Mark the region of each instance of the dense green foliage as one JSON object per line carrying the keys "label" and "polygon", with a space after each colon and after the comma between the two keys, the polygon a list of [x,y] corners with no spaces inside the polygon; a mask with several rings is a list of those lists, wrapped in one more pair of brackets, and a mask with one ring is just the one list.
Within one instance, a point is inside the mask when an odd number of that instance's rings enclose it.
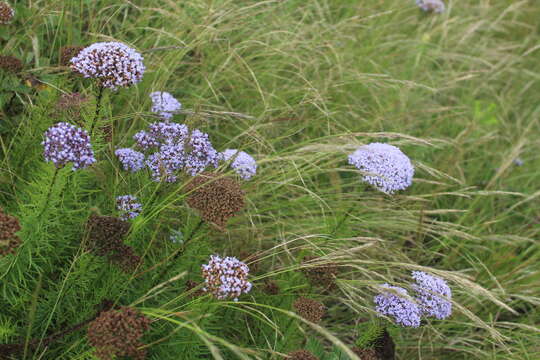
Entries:
{"label": "dense green foliage", "polygon": [[[15,22],[0,26],[1,54],[21,58],[25,68],[17,75],[0,70],[0,207],[20,220],[22,244],[15,253],[0,258],[0,344],[23,344],[15,359],[96,359],[87,339],[85,324],[60,336],[56,334],[94,318],[104,300],[136,308],[154,321],[143,339],[149,359],[280,359],[291,350],[307,348],[322,359],[348,359],[355,344],[369,346],[371,334],[390,322],[377,317],[372,301],[379,284],[387,282],[407,287],[411,270],[422,270],[445,278],[453,289],[454,313],[448,320],[426,322],[418,330],[389,326],[399,359],[538,359],[540,355],[540,206],[539,107],[540,81],[540,3],[533,0],[448,1],[448,10],[441,15],[425,14],[410,0],[184,0],[69,0],[15,1]],[[153,91],[171,91],[183,104],[183,112],[173,120],[208,132],[215,149],[240,148],[255,156],[259,166],[257,176],[241,185],[246,194],[247,209],[229,221],[226,231],[201,221],[198,213],[187,206],[184,187],[189,177],[172,185],[152,182],[147,172],[131,174],[122,170],[114,155],[115,148],[132,146],[132,135],[153,121],[148,94]],[[74,122],[73,116],[55,106],[61,94],[78,91],[92,99],[81,111],[83,125],[89,130],[95,111],[96,84],[59,65],[61,47],[119,40],[143,52],[147,69],[141,84],[105,94],[92,142],[98,162],[91,168],[74,172],[68,167],[60,170],[48,198],[55,166],[44,162],[41,143],[45,130],[58,121]],[[137,195],[145,209],[134,221],[126,241],[145,262],[128,274],[87,250],[86,225],[90,213],[117,216],[115,197],[126,194]],[[347,154],[374,140],[398,145],[414,162],[416,169],[413,187],[390,197],[360,182],[357,170],[347,164]],[[202,282],[200,266],[213,254],[236,256],[249,263],[254,290],[237,301],[220,301],[188,291],[187,280]],[[315,257],[315,263],[333,263],[339,267],[335,288],[324,288],[307,280],[304,257]],[[301,295],[323,302],[328,312],[319,325],[306,323],[294,313],[293,302]],[[277,283],[278,292],[268,295],[268,281]],[[173,233],[182,234],[183,244],[169,241]],[[103,130],[112,125],[112,141]]]}

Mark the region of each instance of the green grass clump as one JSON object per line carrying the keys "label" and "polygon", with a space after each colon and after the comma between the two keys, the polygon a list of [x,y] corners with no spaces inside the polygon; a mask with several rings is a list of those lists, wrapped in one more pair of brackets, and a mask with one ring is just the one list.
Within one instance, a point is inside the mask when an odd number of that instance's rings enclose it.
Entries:
{"label": "green grass clump", "polygon": [[[446,1],[447,11],[438,15],[422,13],[411,0],[300,0],[78,1],[12,1],[16,16],[10,25],[0,25],[1,54],[22,60],[23,69],[15,73],[0,69],[0,205],[6,214],[19,218],[21,244],[15,253],[0,258],[0,359],[97,359],[86,335],[88,325],[105,309],[131,305],[152,321],[142,340],[148,359],[281,359],[292,350],[307,349],[322,359],[354,359],[353,346],[369,347],[377,331],[389,330],[399,359],[538,359],[540,355],[540,251],[538,239],[540,233],[539,78],[540,3],[533,1]],[[184,105],[173,121],[207,132],[216,150],[241,149],[256,157],[259,169],[251,181],[240,181],[247,198],[245,210],[230,220],[225,229],[204,222],[186,203],[188,176],[173,184],[154,183],[146,170],[133,174],[122,170],[113,150],[133,146],[132,136],[158,119],[149,111],[151,91],[169,91]],[[90,168],[73,172],[68,166],[58,172],[43,159],[43,132],[61,120],[90,129],[96,112],[98,87],[60,64],[64,46],[86,46],[99,41],[121,41],[142,52],[147,69],[141,82],[132,88],[104,92],[92,143],[98,162]],[[453,291],[453,314],[449,319],[424,321],[419,329],[398,327],[377,316],[372,299],[382,282],[407,288],[412,270],[424,271],[446,279]],[[360,145],[381,141],[400,147],[416,165],[412,187],[389,197],[359,181],[359,172],[347,164],[347,156]],[[143,214],[130,221],[130,231],[123,240],[142,261],[129,272],[89,250],[86,225],[90,214],[117,216],[115,197],[133,193],[143,205]],[[202,292],[201,266],[214,254],[237,257],[249,264],[253,289],[237,301],[219,301]],[[319,325],[297,316],[292,304],[301,295],[322,302],[327,313]],[[321,286],[305,276],[306,267],[330,263],[338,269],[333,286]],[[78,112],[60,111],[56,103],[62,94],[78,92],[88,99]],[[213,171],[234,176],[224,165]]]}

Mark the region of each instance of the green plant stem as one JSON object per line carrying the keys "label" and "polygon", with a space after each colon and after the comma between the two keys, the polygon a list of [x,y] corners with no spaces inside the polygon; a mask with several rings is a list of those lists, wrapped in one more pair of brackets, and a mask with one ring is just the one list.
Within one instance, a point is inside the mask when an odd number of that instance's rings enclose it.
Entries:
{"label": "green plant stem", "polygon": [[41,211],[38,216],[39,217],[41,217],[45,211],[47,207],[49,201],[52,194],[52,191],[56,181],[58,173],[59,173],[59,168],[55,168],[55,171],[50,185],[48,191],[45,202]]}
{"label": "green plant stem", "polygon": [[155,283],[152,287],[153,287],[159,284],[163,277],[174,264],[175,262],[185,251],[189,242],[194,238],[196,234],[201,228],[204,222],[203,222],[202,218],[197,225],[186,239],[183,244],[173,255],[168,261],[168,265],[160,272]]}
{"label": "green plant stem", "polygon": [[100,86],[99,87],[98,94],[96,104],[96,110],[94,118],[91,125],[90,134],[88,135],[92,136],[100,112],[102,99],[104,91],[104,87]]}

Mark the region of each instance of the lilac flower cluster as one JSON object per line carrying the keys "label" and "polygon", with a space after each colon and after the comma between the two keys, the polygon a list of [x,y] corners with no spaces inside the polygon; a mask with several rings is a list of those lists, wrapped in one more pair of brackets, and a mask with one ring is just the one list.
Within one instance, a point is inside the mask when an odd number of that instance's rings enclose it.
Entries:
{"label": "lilac flower cluster", "polygon": [[101,86],[115,90],[119,87],[127,87],[139,82],[142,78],[145,68],[142,55],[132,48],[122,43],[116,42],[97,42],[85,48],[70,60],[72,69],[87,78],[94,78],[99,80]]}
{"label": "lilac flower cluster", "polygon": [[256,162],[253,157],[245,152],[234,149],[227,149],[221,153],[221,157],[224,161],[228,161],[232,158],[232,161],[230,165],[243,180],[248,180],[255,175],[257,170],[257,166]]}
{"label": "lilac flower cluster", "polygon": [[209,139],[208,134],[204,133],[197,129],[196,129],[191,132],[188,144],[190,151],[186,154],[185,167],[186,172],[192,176],[194,176],[202,172],[207,166],[212,165],[217,168],[220,157],[218,152],[213,147]]}
{"label": "lilac flower cluster", "polygon": [[247,279],[249,272],[248,266],[234,257],[228,257],[222,258],[217,255],[212,255],[208,264],[202,266],[203,277],[205,278],[205,286],[202,291],[209,292],[215,297],[221,301],[232,297],[236,301],[241,294],[251,291],[252,285]]}
{"label": "lilac flower cluster", "polygon": [[414,296],[410,298],[407,291],[400,287],[391,286],[387,284],[382,285],[383,288],[389,289],[389,291],[384,291],[373,298],[376,305],[376,311],[382,315],[390,316],[394,318],[397,323],[403,326],[419,327],[422,316],[430,317],[434,317],[441,320],[447,318],[451,315],[452,309],[451,299],[452,295],[451,290],[446,281],[438,277],[419,271],[413,271],[412,276],[416,283],[411,286],[414,292]]}
{"label": "lilac flower cluster", "polygon": [[445,11],[445,5],[443,1],[441,0],[416,0],[416,4],[423,10],[427,12],[430,12],[441,13]]}
{"label": "lilac flower cluster", "polygon": [[414,168],[409,158],[398,148],[389,144],[377,143],[370,143],[372,144],[362,146],[353,153],[349,155],[348,159],[349,163],[364,173],[363,178],[364,181],[374,186],[379,190],[388,194],[391,194],[399,190],[405,189],[411,185],[414,172]]}
{"label": "lilac flower cluster", "polygon": [[422,311],[423,315],[436,318],[441,320],[450,317],[452,310],[452,304],[450,300],[452,296],[451,290],[445,280],[420,271],[413,271],[412,276],[416,283],[411,286],[417,295],[415,297]]}
{"label": "lilac flower cluster", "polygon": [[0,24],[6,24],[10,23],[13,18],[15,14],[15,11],[8,3],[4,1],[0,1]]}
{"label": "lilac flower cluster", "polygon": [[52,161],[57,168],[63,168],[69,162],[73,163],[72,169],[75,170],[88,167],[96,161],[91,145],[89,136],[86,131],[75,126],[64,122],[60,122],[50,128],[45,132],[42,144],[44,147],[44,157],[47,162]]}
{"label": "lilac flower cluster", "polygon": [[384,291],[373,298],[376,305],[376,311],[382,315],[393,317],[397,324],[410,327],[418,327],[420,324],[422,312],[420,307],[413,301],[407,298],[408,294],[406,289],[399,287],[392,286],[388,284],[383,284],[382,287],[387,289],[390,291]]}
{"label": "lilac flower cluster", "polygon": [[145,157],[143,153],[134,150],[129,148],[120,148],[115,151],[115,155],[117,156],[123,167],[127,171],[136,172],[142,169],[145,165],[144,160],[145,162]]}
{"label": "lilac flower cluster", "polygon": [[168,120],[182,107],[181,103],[168,92],[153,92],[149,94],[152,101],[152,106],[151,111],[159,115],[162,119]]}
{"label": "lilac flower cluster", "polygon": [[182,143],[188,138],[189,131],[186,125],[182,124],[166,122],[156,122],[149,125],[149,130],[147,131],[142,130],[134,135],[134,138],[138,146],[144,150],[148,150],[154,148],[158,148],[163,145],[166,145]]}
{"label": "lilac flower cluster", "polygon": [[157,182],[158,181],[174,182],[178,179],[175,173],[183,168],[185,164],[185,155],[183,143],[177,144],[166,144],[161,146],[159,151],[149,156],[145,163],[151,171],[153,180]]}
{"label": "lilac flower cluster", "polygon": [[220,155],[213,147],[209,139],[208,134],[204,133],[197,129],[190,132],[186,125],[168,122],[157,122],[150,125],[147,131],[143,130],[134,135],[134,139],[138,147],[145,151],[151,151],[155,150],[155,152],[149,155],[145,162],[146,166],[150,169],[154,181],[176,182],[177,178],[176,173],[182,169],[192,176],[197,175],[210,165],[217,167]]}
{"label": "lilac flower cluster", "polygon": [[137,202],[137,198],[132,195],[123,195],[116,198],[117,205],[117,209],[122,213],[120,217],[122,220],[126,220],[131,219],[136,217],[141,214],[142,209],[142,205]]}

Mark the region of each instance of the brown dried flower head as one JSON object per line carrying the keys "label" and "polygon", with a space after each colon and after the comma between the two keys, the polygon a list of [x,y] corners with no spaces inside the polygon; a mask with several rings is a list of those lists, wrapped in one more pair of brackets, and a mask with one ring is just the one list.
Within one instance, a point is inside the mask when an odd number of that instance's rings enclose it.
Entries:
{"label": "brown dried flower head", "polygon": [[[201,284],[197,282],[192,280],[187,280],[185,286],[186,286],[185,290],[186,292],[190,292],[201,285]],[[200,289],[193,291],[190,295],[191,298],[195,298],[197,297],[204,296],[205,294],[201,287]]]}
{"label": "brown dried flower head", "polygon": [[303,266],[308,266],[301,269],[310,282],[312,284],[321,286],[330,289],[334,288],[336,285],[335,279],[338,273],[338,268],[337,264],[332,262],[321,264],[316,264],[310,265],[313,261],[317,259],[316,257],[306,257],[303,262]]}
{"label": "brown dried flower head", "polygon": [[130,230],[130,224],[127,222],[115,217],[98,215],[92,214],[89,219],[87,224],[88,238],[88,247],[90,251],[96,255],[107,257],[110,262],[118,265],[125,272],[132,272],[141,262],[141,258],[135,254],[131,247],[123,243],[124,238]]}
{"label": "brown dried flower head", "polygon": [[70,60],[74,57],[78,55],[80,51],[84,49],[84,47],[82,46],[73,46],[69,45],[71,46],[63,46],[60,50],[60,65],[65,66],[69,66],[71,65]]}
{"label": "brown dried flower head", "polygon": [[386,329],[385,329],[382,334],[374,343],[374,348],[376,352],[380,359],[391,360],[395,359],[395,344],[392,338]]}
{"label": "brown dried flower head", "polygon": [[146,350],[138,349],[144,345],[140,340],[144,334],[145,331],[149,329],[151,320],[141,314],[135,309],[128,307],[122,307],[118,310],[111,310],[103,312],[89,325],[87,334],[89,343],[96,348],[95,352],[97,357],[103,360],[111,360],[116,357],[126,356],[130,356],[136,359],[145,359],[146,355]]}
{"label": "brown dried flower head", "polygon": [[4,1],[0,1],[0,24],[6,24],[10,23],[13,18],[15,14],[14,10],[8,3]]}
{"label": "brown dried flower head", "polygon": [[118,248],[118,244],[122,244],[124,238],[130,230],[130,224],[127,222],[115,217],[92,214],[89,219],[87,224],[88,236],[88,246],[91,251],[100,256],[105,256],[114,251]]}
{"label": "brown dried flower head", "polygon": [[297,350],[288,354],[288,358],[292,360],[319,360],[317,357],[310,352],[306,350]]}
{"label": "brown dried flower head", "polygon": [[279,286],[276,281],[270,280],[269,280],[264,283],[263,291],[267,294],[270,295],[276,295],[278,294],[280,290]]}
{"label": "brown dried flower head", "polygon": [[189,193],[187,203],[193,208],[198,210],[205,221],[214,223],[221,228],[224,228],[229,218],[234,216],[245,207],[244,199],[245,195],[238,183],[232,178],[212,173],[203,173],[193,178],[186,188]]}
{"label": "brown dried flower head", "polygon": [[319,323],[326,312],[325,306],[321,303],[317,301],[304,297],[300,297],[294,302],[293,306],[296,311],[298,315],[311,322],[315,323]]}
{"label": "brown dried flower head", "polygon": [[118,244],[114,251],[108,255],[109,261],[113,263],[118,265],[125,273],[130,273],[136,270],[139,265],[142,264],[142,260],[139,256],[135,254],[133,249],[131,246],[123,244]]}
{"label": "brown dried flower head", "polygon": [[2,208],[0,208],[0,256],[4,256],[11,253],[14,253],[16,249],[20,245],[21,241],[19,237],[14,234],[21,229],[19,221],[16,217],[5,214]]}
{"label": "brown dried flower head", "polygon": [[4,55],[0,55],[0,69],[2,69],[7,72],[16,73],[20,72],[22,70],[23,66],[23,65],[22,61],[15,57],[9,55],[5,56]]}
{"label": "brown dried flower head", "polygon": [[362,349],[358,347],[355,347],[351,350],[362,360],[380,360],[380,358],[377,354],[376,350],[370,348],[366,349]]}
{"label": "brown dried flower head", "polygon": [[85,96],[77,92],[71,93],[62,94],[59,98],[56,104],[56,110],[59,112],[64,113],[78,124],[82,126],[81,111],[82,107],[90,100]]}
{"label": "brown dried flower head", "polygon": [[74,93],[66,93],[61,95],[57,102],[56,106],[58,110],[63,111],[70,111],[74,109],[79,110],[86,103],[88,103],[89,98],[81,93],[76,92]]}

